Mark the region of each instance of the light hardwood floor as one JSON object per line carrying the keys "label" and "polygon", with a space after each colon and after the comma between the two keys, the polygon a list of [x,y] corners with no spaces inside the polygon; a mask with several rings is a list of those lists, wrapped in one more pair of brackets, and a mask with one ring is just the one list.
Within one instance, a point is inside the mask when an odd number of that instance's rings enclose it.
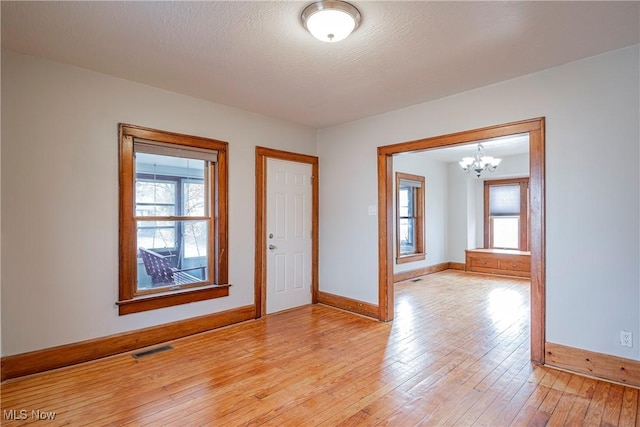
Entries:
{"label": "light hardwood floor", "polygon": [[[529,312],[529,288],[527,280],[491,277],[450,270],[396,285],[396,321],[386,324],[320,305],[305,307],[172,342],[174,349],[137,359],[127,354],[6,382],[1,385],[3,425],[85,425],[214,426],[259,425],[289,426],[378,425],[401,426],[424,425],[481,425],[488,426],[565,425],[640,426],[638,390],[534,365],[529,362],[528,326]],[[19,421],[6,420],[9,410],[28,410],[28,419]],[[31,411],[56,412],[54,421],[35,421]]]}

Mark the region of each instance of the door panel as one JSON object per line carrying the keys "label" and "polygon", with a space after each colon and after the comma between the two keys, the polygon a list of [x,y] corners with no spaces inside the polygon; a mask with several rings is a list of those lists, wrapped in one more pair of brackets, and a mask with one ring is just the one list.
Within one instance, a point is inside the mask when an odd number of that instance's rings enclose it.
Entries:
{"label": "door panel", "polygon": [[311,203],[312,189],[311,180],[312,168],[310,164],[272,159],[267,159],[267,209],[267,228],[266,232],[267,254],[267,273],[266,310],[267,314],[311,303]]}

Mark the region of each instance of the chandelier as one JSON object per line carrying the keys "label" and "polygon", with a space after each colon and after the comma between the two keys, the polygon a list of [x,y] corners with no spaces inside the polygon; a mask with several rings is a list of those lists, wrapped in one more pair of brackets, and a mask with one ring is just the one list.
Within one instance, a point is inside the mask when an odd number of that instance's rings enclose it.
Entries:
{"label": "chandelier", "polygon": [[501,159],[491,157],[484,154],[484,148],[482,144],[478,144],[476,153],[475,153],[474,157],[464,157],[459,163],[463,170],[468,173],[473,170],[478,178],[480,178],[482,172],[486,170],[493,172],[501,162]]}

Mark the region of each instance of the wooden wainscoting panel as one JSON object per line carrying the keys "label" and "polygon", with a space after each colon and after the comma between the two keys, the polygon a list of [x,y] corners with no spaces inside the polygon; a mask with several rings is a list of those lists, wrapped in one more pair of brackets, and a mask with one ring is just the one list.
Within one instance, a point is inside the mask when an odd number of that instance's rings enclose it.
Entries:
{"label": "wooden wainscoting panel", "polygon": [[551,366],[619,383],[636,387],[640,387],[640,361],[623,358],[547,342],[545,345],[545,364]]}
{"label": "wooden wainscoting panel", "polygon": [[94,360],[176,339],[255,318],[255,306],[246,306],[235,309],[161,325],[90,340],[5,357],[1,358],[1,381],[5,380]]}
{"label": "wooden wainscoting panel", "polygon": [[446,270],[450,268],[451,263],[447,262],[426,267],[394,274],[393,278],[395,283],[434,273]]}
{"label": "wooden wainscoting panel", "polygon": [[330,306],[377,319],[379,312],[379,307],[376,305],[361,301],[320,291],[318,294],[318,302]]}

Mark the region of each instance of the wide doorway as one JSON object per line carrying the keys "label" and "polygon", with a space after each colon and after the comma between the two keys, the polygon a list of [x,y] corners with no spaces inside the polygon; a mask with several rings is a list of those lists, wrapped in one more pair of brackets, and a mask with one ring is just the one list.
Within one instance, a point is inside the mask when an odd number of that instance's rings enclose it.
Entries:
{"label": "wide doorway", "polygon": [[527,134],[529,139],[529,226],[530,230],[529,243],[531,251],[531,285],[530,290],[531,320],[530,324],[531,360],[544,364],[545,320],[544,241],[544,117],[520,122],[511,123],[386,146],[378,147],[379,274],[379,318],[384,321],[394,320],[394,230],[393,191],[394,185],[393,156],[402,153],[409,153],[467,144],[477,141],[522,134]]}

